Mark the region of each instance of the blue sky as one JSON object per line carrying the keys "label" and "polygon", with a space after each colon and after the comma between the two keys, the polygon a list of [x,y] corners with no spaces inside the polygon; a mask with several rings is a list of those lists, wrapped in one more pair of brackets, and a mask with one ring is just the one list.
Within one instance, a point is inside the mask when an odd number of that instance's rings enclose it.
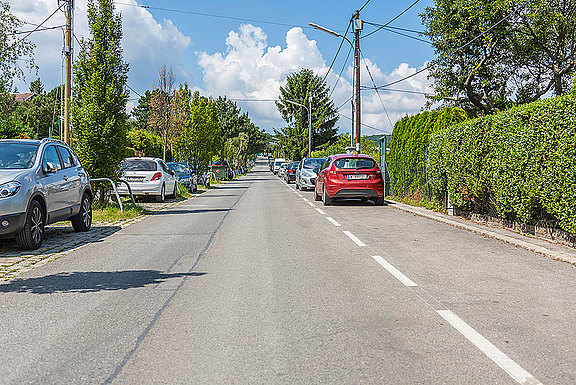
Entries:
{"label": "blue sky", "polygon": [[[250,102],[238,102],[257,124],[268,131],[284,126],[273,104],[256,100],[277,98],[279,88],[289,74],[302,68],[311,68],[323,77],[337,51],[340,39],[309,27],[307,23],[311,21],[343,33],[354,11],[364,4],[366,0],[348,1],[255,1],[247,0],[227,1],[217,0],[205,1],[117,0],[116,6],[123,16],[125,59],[130,63],[129,84],[139,94],[152,87],[160,67],[164,64],[173,69],[178,83],[185,82],[206,95],[227,95],[232,98],[255,100]],[[433,58],[433,51],[429,44],[382,30],[360,41],[365,61],[362,66],[368,66],[378,85],[394,80],[415,72]],[[363,120],[367,125],[363,131],[368,134],[389,132],[394,122],[404,115],[418,112],[425,102],[424,96],[394,92],[367,92],[363,94]],[[40,68],[39,75],[48,90],[60,82],[62,34],[56,30],[36,33],[31,36],[37,45],[36,59]],[[345,42],[327,82],[330,87],[336,85],[333,96],[336,106],[344,104],[341,108],[340,131],[349,130],[350,105],[345,101],[351,96],[352,54],[345,63],[349,47]],[[386,23],[412,4],[415,0],[371,0],[361,13],[361,19],[375,23]],[[24,21],[39,23],[56,8],[57,0],[8,0],[15,14]],[[433,0],[421,0],[391,25],[419,31],[423,29],[419,15]],[[86,19],[86,0],[76,0],[75,29],[78,39],[88,34]],[[424,73],[400,84],[394,88],[421,92],[429,90],[429,84]],[[63,24],[63,15],[58,14],[45,25]],[[35,76],[30,74],[24,82],[18,84],[22,91]],[[362,84],[371,84],[368,73],[363,69]],[[375,28],[365,24],[364,36]],[[337,75],[344,65],[343,78],[337,82]],[[129,107],[136,103],[137,95],[132,94]]]}

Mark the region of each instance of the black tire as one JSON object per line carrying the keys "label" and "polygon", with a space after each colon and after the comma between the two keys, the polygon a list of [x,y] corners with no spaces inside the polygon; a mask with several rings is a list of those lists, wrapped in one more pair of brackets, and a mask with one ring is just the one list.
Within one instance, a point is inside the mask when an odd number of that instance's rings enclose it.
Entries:
{"label": "black tire", "polygon": [[198,190],[198,184],[196,184],[198,183],[194,184],[192,191],[193,192],[197,192]]}
{"label": "black tire", "polygon": [[317,201],[321,201],[322,199],[322,197],[316,193],[316,188],[314,188],[314,200]]}
{"label": "black tire", "polygon": [[384,197],[378,197],[374,199],[374,202],[376,206],[383,206],[384,204]]}
{"label": "black tire", "polygon": [[16,241],[19,247],[23,249],[30,250],[38,249],[41,245],[43,241],[45,226],[45,214],[41,205],[37,200],[33,200],[26,214],[25,224],[22,230],[16,234]]}
{"label": "black tire", "polygon": [[332,205],[332,198],[330,198],[327,194],[325,186],[323,189],[322,201],[324,206],[328,206]]}
{"label": "black tire", "polygon": [[178,191],[177,182],[175,182],[173,192],[170,197],[171,198],[177,198]]}
{"label": "black tire", "polygon": [[76,215],[71,218],[72,228],[77,232],[85,232],[90,230],[92,221],[92,203],[89,195],[84,193],[81,203],[80,212]]}
{"label": "black tire", "polygon": [[300,186],[296,180],[295,185],[296,189],[299,190],[300,190]]}
{"label": "black tire", "polygon": [[162,185],[161,191],[160,195],[156,196],[156,202],[160,202],[158,203],[164,202],[165,198],[165,185]]}

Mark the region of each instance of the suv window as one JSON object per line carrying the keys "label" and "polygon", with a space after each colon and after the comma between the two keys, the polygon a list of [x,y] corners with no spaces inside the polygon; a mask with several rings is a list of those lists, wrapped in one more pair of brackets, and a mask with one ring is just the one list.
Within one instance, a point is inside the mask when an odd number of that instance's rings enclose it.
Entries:
{"label": "suv window", "polygon": [[66,148],[61,146],[58,146],[58,150],[60,154],[63,164],[64,168],[69,168],[75,166],[75,163],[74,158],[70,151]]}
{"label": "suv window", "polygon": [[45,151],[44,154],[43,158],[42,163],[43,170],[46,170],[48,162],[49,162],[56,166],[58,171],[59,170],[63,169],[62,168],[61,162],[55,146],[48,146]]}

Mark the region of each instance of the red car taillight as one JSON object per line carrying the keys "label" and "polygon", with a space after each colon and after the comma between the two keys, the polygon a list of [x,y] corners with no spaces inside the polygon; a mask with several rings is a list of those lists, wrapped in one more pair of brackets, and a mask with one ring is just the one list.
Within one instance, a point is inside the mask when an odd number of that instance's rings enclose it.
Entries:
{"label": "red car taillight", "polygon": [[163,175],[159,172],[155,173],[151,179],[151,181],[159,180],[162,176]]}

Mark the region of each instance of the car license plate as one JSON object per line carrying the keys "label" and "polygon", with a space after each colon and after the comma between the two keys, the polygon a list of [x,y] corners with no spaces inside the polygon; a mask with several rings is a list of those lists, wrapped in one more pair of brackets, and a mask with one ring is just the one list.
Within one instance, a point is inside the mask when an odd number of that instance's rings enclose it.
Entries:
{"label": "car license plate", "polygon": [[142,178],[136,177],[126,177],[126,180],[129,181],[142,181]]}
{"label": "car license plate", "polygon": [[356,174],[352,175],[348,175],[348,180],[362,180],[367,179],[367,174]]}

